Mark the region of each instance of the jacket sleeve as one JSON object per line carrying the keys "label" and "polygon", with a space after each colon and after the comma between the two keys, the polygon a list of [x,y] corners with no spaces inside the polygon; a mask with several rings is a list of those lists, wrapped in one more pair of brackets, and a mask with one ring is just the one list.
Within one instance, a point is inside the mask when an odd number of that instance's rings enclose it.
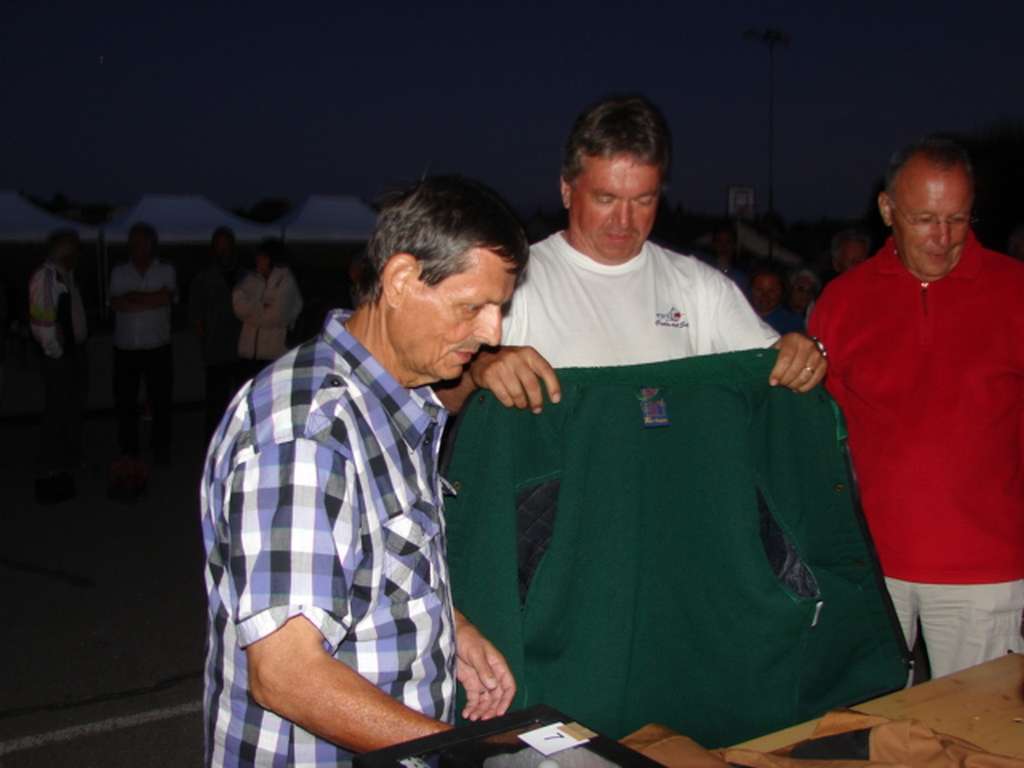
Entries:
{"label": "jacket sleeve", "polygon": [[60,358],[64,352],[60,332],[57,322],[57,309],[58,293],[62,287],[57,284],[55,272],[51,269],[40,268],[32,275],[29,285],[29,308],[31,333],[48,358]]}
{"label": "jacket sleeve", "polygon": [[299,291],[299,285],[295,280],[295,276],[290,269],[285,269],[281,277],[281,282],[276,293],[275,311],[278,315],[280,327],[287,328],[294,326],[302,309],[302,295]]}
{"label": "jacket sleeve", "polygon": [[271,275],[268,285],[265,302],[263,306],[263,316],[258,324],[262,327],[290,328],[294,323],[302,309],[302,298],[297,284],[291,270],[282,270]]}
{"label": "jacket sleeve", "polygon": [[289,271],[287,275],[291,293],[291,302],[287,327],[293,328],[302,311],[304,305],[302,296],[297,282],[293,274]]}
{"label": "jacket sleeve", "polygon": [[234,312],[237,318],[244,323],[262,324],[261,319],[263,308],[258,283],[252,274],[248,274],[240,282],[232,292],[232,303]]}

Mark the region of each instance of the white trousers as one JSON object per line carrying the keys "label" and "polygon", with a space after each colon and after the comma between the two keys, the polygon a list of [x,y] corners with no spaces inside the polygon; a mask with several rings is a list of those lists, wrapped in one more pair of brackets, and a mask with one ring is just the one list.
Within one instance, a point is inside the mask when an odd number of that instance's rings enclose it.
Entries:
{"label": "white trousers", "polygon": [[989,584],[956,585],[919,583],[887,578],[885,580],[909,648],[915,645],[919,618],[933,678],[941,677],[1011,652],[1024,652],[1022,634],[1022,614],[1024,610],[1024,580]]}

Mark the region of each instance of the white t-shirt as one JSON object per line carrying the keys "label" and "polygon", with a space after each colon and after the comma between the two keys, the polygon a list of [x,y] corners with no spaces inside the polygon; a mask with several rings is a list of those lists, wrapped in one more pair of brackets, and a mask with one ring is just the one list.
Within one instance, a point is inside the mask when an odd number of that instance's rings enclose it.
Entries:
{"label": "white t-shirt", "polygon": [[722,352],[768,347],[778,339],[778,333],[759,319],[738,287],[721,273],[695,258],[678,254],[649,242],[628,263],[612,266],[600,264],[570,246],[561,232],[532,246],[526,277],[515,293],[503,322],[502,345],[531,345],[556,368],[631,365]]}
{"label": "white t-shirt", "polygon": [[[171,305],[164,306],[137,312],[115,312],[114,347],[123,350],[140,350],[153,349],[169,344],[171,340]],[[119,264],[112,269],[110,281],[110,299],[132,292],[151,292],[164,288],[172,292],[173,300],[177,301],[176,273],[173,266],[154,259],[145,273],[141,275],[131,262]]]}

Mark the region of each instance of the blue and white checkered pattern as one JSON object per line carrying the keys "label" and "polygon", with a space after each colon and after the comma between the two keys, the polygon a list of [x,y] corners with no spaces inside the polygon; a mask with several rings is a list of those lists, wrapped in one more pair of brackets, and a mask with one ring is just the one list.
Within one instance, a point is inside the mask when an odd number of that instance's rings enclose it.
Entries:
{"label": "blue and white checkered pattern", "polygon": [[343,328],[347,313],[331,312],[320,336],[279,359],[237,394],[210,444],[201,489],[202,524],[205,548],[209,623],[205,684],[206,764],[217,766],[332,766],[350,761],[351,754],[260,707],[249,697],[245,647],[278,629],[292,616],[302,615],[320,629],[327,652],[409,707],[449,723],[452,719],[454,684],[454,629],[445,552],[442,501],[436,462],[446,414],[428,387],[407,391]]}

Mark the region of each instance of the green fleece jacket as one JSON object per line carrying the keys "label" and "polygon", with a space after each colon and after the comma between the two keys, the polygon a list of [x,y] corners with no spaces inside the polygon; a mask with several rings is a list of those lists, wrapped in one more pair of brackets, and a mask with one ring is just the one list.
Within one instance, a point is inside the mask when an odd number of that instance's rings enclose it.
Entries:
{"label": "green fleece jacket", "polygon": [[456,606],[507,656],[519,686],[514,708],[544,702],[615,738],[650,722],[665,723],[711,748],[734,743],[900,687],[907,680],[906,650],[881,579],[871,542],[857,507],[838,411],[822,387],[803,397],[766,384],[776,353],[756,350],[638,366],[561,370],[562,403],[546,405],[541,415],[504,408],[488,393],[476,393],[463,411],[447,476],[458,492],[447,504],[449,562]]}

